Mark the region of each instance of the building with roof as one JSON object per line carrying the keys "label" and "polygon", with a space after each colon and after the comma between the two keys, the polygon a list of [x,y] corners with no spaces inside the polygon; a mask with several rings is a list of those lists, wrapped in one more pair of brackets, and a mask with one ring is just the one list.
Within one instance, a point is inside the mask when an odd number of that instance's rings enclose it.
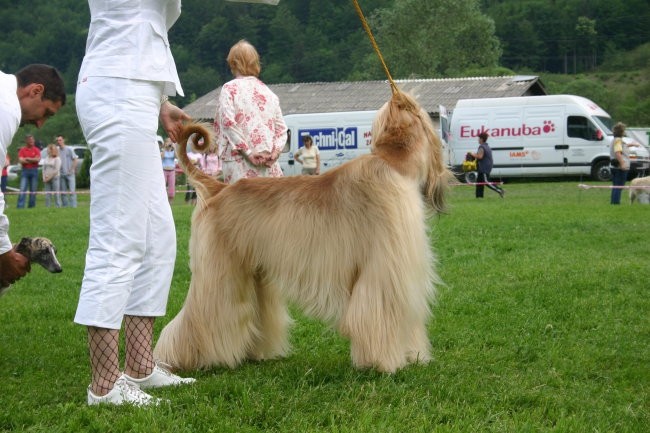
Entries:
{"label": "building with roof", "polygon": [[[389,81],[361,81],[357,82],[330,82],[270,84],[268,86],[279,98],[283,114],[377,110],[390,98],[391,90]],[[538,76],[509,76],[505,77],[480,77],[437,79],[416,79],[394,80],[400,89],[415,96],[423,107],[434,119],[439,117],[439,105],[452,110],[459,99],[544,95],[546,91]],[[212,121],[215,113],[217,100],[221,87],[219,87],[184,107],[183,110],[195,120]]]}

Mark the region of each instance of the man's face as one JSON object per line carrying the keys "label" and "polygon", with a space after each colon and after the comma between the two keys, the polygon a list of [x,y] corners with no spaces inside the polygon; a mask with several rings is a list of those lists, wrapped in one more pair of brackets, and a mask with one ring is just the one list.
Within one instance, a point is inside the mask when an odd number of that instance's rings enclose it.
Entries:
{"label": "man's face", "polygon": [[57,144],[61,147],[65,147],[65,141],[63,137],[59,136],[56,138]]}
{"label": "man's face", "polygon": [[42,98],[44,87],[40,84],[31,84],[27,86],[28,94],[20,100],[21,110],[22,114],[21,119],[21,126],[28,124],[32,124],[39,128],[44,124],[47,119],[57,113],[63,104],[60,101],[56,102]]}
{"label": "man's face", "polygon": [[31,147],[35,145],[35,140],[33,136],[27,136],[25,139],[25,143],[27,147]]}

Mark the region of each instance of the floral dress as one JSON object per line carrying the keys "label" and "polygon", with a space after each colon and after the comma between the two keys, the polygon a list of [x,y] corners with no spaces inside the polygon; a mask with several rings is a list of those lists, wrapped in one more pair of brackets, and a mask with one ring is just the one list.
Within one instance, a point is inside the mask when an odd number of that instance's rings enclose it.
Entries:
{"label": "floral dress", "polygon": [[269,167],[264,166],[260,167],[252,165],[241,153],[250,151],[274,153],[282,151],[287,138],[287,128],[284,122],[278,98],[264,83],[254,76],[236,78],[223,85],[219,96],[214,126],[217,138],[224,179],[225,183],[233,183],[241,178],[264,177],[282,177],[282,170],[277,160]]}

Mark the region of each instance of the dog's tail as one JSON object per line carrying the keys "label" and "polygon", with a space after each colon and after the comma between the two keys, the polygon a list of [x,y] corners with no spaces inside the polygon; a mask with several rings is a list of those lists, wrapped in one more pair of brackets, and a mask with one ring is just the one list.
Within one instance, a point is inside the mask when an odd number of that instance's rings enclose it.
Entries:
{"label": "dog's tail", "polygon": [[[213,144],[213,137],[210,126],[204,123],[196,123],[192,122],[185,125],[177,144],[176,154],[179,164],[184,171],[188,179],[195,189],[200,203],[202,203],[210,197],[216,195],[228,185],[207,174],[196,167],[189,159],[187,152],[188,142],[191,138],[194,149],[201,153],[206,152]],[[198,142],[203,137],[203,143]]]}

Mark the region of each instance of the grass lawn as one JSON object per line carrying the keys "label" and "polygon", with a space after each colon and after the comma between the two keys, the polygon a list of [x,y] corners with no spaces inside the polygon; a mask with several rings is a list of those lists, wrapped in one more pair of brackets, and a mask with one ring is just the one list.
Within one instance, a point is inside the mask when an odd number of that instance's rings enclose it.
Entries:
{"label": "grass lawn", "polygon": [[[292,330],[293,353],[287,359],[245,364],[236,370],[220,369],[185,373],[198,378],[196,386],[156,390],[151,394],[170,399],[172,404],[156,408],[112,407],[89,407],[84,403],[90,375],[85,329],[73,323],[88,237],[88,196],[82,196],[78,209],[45,209],[41,196],[35,209],[15,210],[15,196],[8,197],[12,240],[29,235],[47,236],[56,243],[64,272],[54,276],[37,267],[0,299],[0,431],[33,432],[566,432],[647,432],[650,425],[650,243],[650,206],[628,206],[626,191],[623,206],[610,206],[608,189],[580,190],[577,181],[505,184],[505,200],[488,190],[484,200],[474,200],[472,187],[459,186],[452,188],[449,213],[431,220],[432,238],[439,259],[438,270],[446,284],[440,288],[429,330],[436,360],[425,366],[414,366],[391,375],[352,369],[346,341],[324,326],[293,311],[296,322]],[[179,196],[174,206],[179,248],[167,315],[156,322],[156,335],[180,308],[189,284],[187,249],[191,209]]]}

